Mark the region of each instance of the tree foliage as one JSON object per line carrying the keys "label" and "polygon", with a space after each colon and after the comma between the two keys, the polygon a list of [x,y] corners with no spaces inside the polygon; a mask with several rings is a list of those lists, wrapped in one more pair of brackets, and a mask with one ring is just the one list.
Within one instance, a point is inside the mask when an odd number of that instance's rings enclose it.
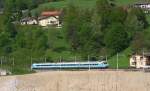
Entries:
{"label": "tree foliage", "polygon": [[[145,15],[142,10],[141,10],[137,8],[126,9],[122,7],[119,7],[110,3],[113,1],[105,0],[97,0],[97,2],[95,8],[90,11],[84,10],[80,10],[76,7],[74,5],[72,6],[67,7],[68,10],[67,11],[65,19],[65,24],[66,28],[67,38],[69,41],[72,41],[71,44],[74,50],[75,48],[77,52],[78,51],[82,52],[85,54],[92,54],[97,55],[103,53],[104,48],[106,52],[110,54],[114,54],[122,51],[128,47],[135,36],[133,35],[138,31],[143,31],[147,26],[148,24]],[[85,14],[83,13],[86,12]]]}
{"label": "tree foliage", "polygon": [[107,48],[111,49],[112,53],[120,52],[124,49],[128,47],[129,43],[128,35],[124,28],[125,27],[121,24],[115,24],[117,23],[113,24],[107,33],[105,37],[105,41],[106,47],[109,47]]}

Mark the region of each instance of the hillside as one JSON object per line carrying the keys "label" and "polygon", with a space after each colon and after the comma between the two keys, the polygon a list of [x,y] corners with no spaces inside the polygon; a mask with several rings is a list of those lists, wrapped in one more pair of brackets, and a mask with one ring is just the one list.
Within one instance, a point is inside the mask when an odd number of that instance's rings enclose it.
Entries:
{"label": "hillside", "polygon": [[[74,1],[70,0],[66,0],[64,1],[56,2],[52,2],[44,4],[42,4],[37,8],[32,11],[35,12],[35,11],[39,12],[46,9],[46,10],[49,9],[60,9],[66,7],[68,3],[73,2],[73,4],[81,8],[89,8],[89,9],[93,8],[94,4],[95,6],[96,0],[78,0]],[[126,50],[120,53],[119,54],[119,68],[128,68],[129,66],[129,58],[131,54],[131,48],[127,48]],[[117,0],[114,2],[118,5],[122,5],[121,6],[132,4],[138,2],[138,0]],[[116,55],[112,57],[108,60],[111,68],[116,68],[116,61],[117,59]],[[148,15],[147,18],[147,19],[149,22],[150,24],[150,19]]]}
{"label": "hillside", "polygon": [[[109,68],[116,68],[117,62],[117,52],[118,54],[119,68],[129,68],[129,58],[131,54],[133,49],[133,42],[137,42],[139,44],[138,46],[134,45],[139,48],[143,48],[143,44],[146,48],[150,48],[149,39],[149,24],[147,24],[147,19],[150,24],[149,14],[145,20],[145,16],[142,11],[138,9],[134,9],[128,12],[127,12],[121,6],[132,4],[138,0],[115,0],[116,6],[111,5],[110,3],[104,0],[99,0],[96,5],[96,0],[63,0],[65,1],[52,2],[41,4],[36,8],[32,7],[31,11],[37,18],[37,14],[44,10],[49,10],[58,9],[60,10],[67,7],[67,9],[64,9],[64,17],[62,14],[62,23],[64,27],[58,29],[53,26],[41,27],[37,25],[26,25],[22,26],[13,24],[11,21],[16,20],[16,21],[22,18],[27,17],[31,17],[30,12],[27,11],[25,15],[21,17],[20,12],[15,11],[19,14],[15,16],[13,20],[10,13],[7,14],[10,17],[0,16],[1,21],[0,22],[0,32],[1,30],[0,39],[0,57],[2,61],[2,65],[1,68],[9,70],[14,74],[23,74],[32,72],[30,68],[32,63],[50,62],[84,61],[88,61],[88,55],[90,56],[90,60],[93,61],[101,60],[103,54],[103,59],[107,55],[108,59],[108,63],[110,64]],[[21,2],[17,1],[13,4],[13,0],[12,0],[11,4],[8,8],[8,13],[11,8],[13,10],[9,13],[13,12],[19,8],[22,9],[29,7],[28,2],[23,1]],[[19,6],[25,2],[26,7]],[[136,39],[135,34],[138,33],[138,39]],[[18,8],[12,5],[18,4]],[[15,7],[13,9],[10,7]]]}

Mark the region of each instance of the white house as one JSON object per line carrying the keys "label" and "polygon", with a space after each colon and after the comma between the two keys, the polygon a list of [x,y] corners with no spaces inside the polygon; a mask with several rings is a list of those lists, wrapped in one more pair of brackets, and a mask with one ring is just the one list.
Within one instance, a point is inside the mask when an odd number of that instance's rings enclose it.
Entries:
{"label": "white house", "polygon": [[11,73],[6,70],[0,69],[0,76],[5,76],[10,74]]}
{"label": "white house", "polygon": [[20,20],[21,25],[34,25],[38,24],[38,25],[43,27],[50,26],[54,26],[58,28],[61,28],[60,17],[61,12],[59,11],[45,11],[43,12],[42,12],[40,17],[37,18],[39,19],[37,19],[33,17],[27,17]]}
{"label": "white house", "polygon": [[141,68],[150,68],[150,54],[148,53],[143,53],[145,54],[140,55],[142,54],[135,54],[130,57],[130,67]]}
{"label": "white house", "polygon": [[37,25],[38,24],[38,20],[37,22],[36,18],[32,17],[27,17],[20,20],[21,25]]}
{"label": "white house", "polygon": [[59,17],[57,16],[42,16],[38,18],[38,21],[40,22],[38,22],[40,26],[46,27],[47,26],[55,26],[60,27],[61,26],[59,21]]}
{"label": "white house", "polygon": [[40,17],[38,19],[39,22],[38,22],[40,26],[44,26],[42,27],[48,26],[52,26],[61,27],[60,21],[59,17],[60,19],[60,16],[61,12],[59,11],[46,11],[42,12]]}
{"label": "white house", "polygon": [[145,11],[143,12],[145,13],[149,13],[150,11],[150,2],[141,2],[134,4],[134,7],[139,8],[140,8]]}

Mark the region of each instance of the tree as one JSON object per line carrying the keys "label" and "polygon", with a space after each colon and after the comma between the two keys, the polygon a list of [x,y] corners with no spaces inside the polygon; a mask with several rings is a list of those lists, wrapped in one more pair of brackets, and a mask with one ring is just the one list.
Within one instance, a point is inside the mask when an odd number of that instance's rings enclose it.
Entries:
{"label": "tree", "polygon": [[143,50],[144,46],[144,33],[140,32],[136,32],[132,42],[131,45],[132,48],[134,52],[138,52],[142,50]]}
{"label": "tree", "polygon": [[12,43],[13,43],[11,38],[10,38],[8,33],[4,32],[1,32],[0,35],[0,52],[1,50],[0,55],[7,55],[11,53],[12,51]]}
{"label": "tree", "polygon": [[78,37],[78,32],[80,29],[80,22],[78,16],[79,18],[79,13],[77,9],[73,4],[69,4],[69,5],[66,11],[65,23],[66,35],[68,37],[66,37],[68,40],[73,49],[73,50],[77,50],[79,45],[78,40],[79,40]]}
{"label": "tree", "polygon": [[119,52],[126,48],[127,46],[128,48],[129,43],[128,36],[127,32],[125,30],[123,25],[119,23],[116,23],[112,25],[108,30],[109,30],[106,35],[105,38],[105,43],[107,48],[111,50],[111,54],[112,52],[113,54],[117,52]]}
{"label": "tree", "polygon": [[0,9],[3,8],[4,8],[4,1],[2,0],[0,0]]}
{"label": "tree", "polygon": [[101,30],[103,30],[107,28],[110,22],[109,16],[111,11],[112,6],[110,4],[108,1],[109,0],[97,0],[96,4],[96,8],[95,12],[96,10],[95,14],[96,12],[95,16],[96,14],[100,17],[99,22],[101,26]]}
{"label": "tree", "polygon": [[139,31],[143,31],[147,26],[148,23],[147,22],[145,16],[141,10],[139,9],[131,9],[128,14],[126,19],[124,23],[127,31],[131,39],[133,38],[135,33]]}
{"label": "tree", "polygon": [[14,0],[4,0],[4,8],[5,12],[13,13],[11,12],[15,11],[15,4]]}
{"label": "tree", "polygon": [[146,17],[142,9],[138,8],[134,8],[130,11],[136,15],[139,22],[139,23],[143,24],[143,28],[147,28],[148,24],[148,20],[147,22]]}
{"label": "tree", "polygon": [[[12,48],[14,48],[14,52],[16,51],[20,52],[19,51],[23,49],[24,50],[29,52],[30,56],[33,55],[37,57],[38,57],[38,55],[44,55],[44,50],[45,52],[48,48],[48,41],[47,34],[46,36],[47,31],[40,31],[42,30],[41,28],[33,27],[24,27],[20,29],[19,28],[20,32],[19,30],[18,33],[15,39],[14,47]],[[40,52],[41,50],[41,54]],[[37,55],[36,54],[37,51]]]}
{"label": "tree", "polygon": [[112,9],[110,13],[110,18],[109,18],[111,23],[118,22],[123,24],[125,19],[126,19],[127,15],[127,11],[121,7],[116,7],[112,8]]}
{"label": "tree", "polygon": [[107,1],[109,0],[97,0],[96,3],[96,7],[97,13],[102,15],[108,13],[108,12],[111,8],[111,6],[109,2]]}
{"label": "tree", "polygon": [[4,22],[3,23],[4,31],[8,33],[10,37],[15,37],[16,33],[17,33],[15,25],[12,23],[12,17],[10,13],[6,13],[5,11]]}
{"label": "tree", "polygon": [[150,50],[150,32],[146,30],[144,31],[140,31],[136,32],[132,42],[131,45],[132,48],[134,52],[141,52],[144,48],[146,50]]}

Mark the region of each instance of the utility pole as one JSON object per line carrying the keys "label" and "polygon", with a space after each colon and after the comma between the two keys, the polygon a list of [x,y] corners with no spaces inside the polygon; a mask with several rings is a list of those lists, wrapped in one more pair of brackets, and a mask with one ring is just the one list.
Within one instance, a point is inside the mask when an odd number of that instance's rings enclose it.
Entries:
{"label": "utility pole", "polygon": [[[90,63],[90,57],[88,54],[88,63]],[[89,65],[89,72],[90,70],[90,64]]]}
{"label": "utility pole", "polygon": [[117,55],[117,66],[116,79],[116,91],[118,91],[118,67],[119,69],[118,64],[118,52]]}
{"label": "utility pole", "polygon": [[119,68],[118,59],[119,56],[117,52],[117,72]]}
{"label": "utility pole", "polygon": [[13,62],[13,67],[15,65],[14,58],[14,56],[12,60]]}
{"label": "utility pole", "polygon": [[1,59],[1,69],[2,67],[2,63],[3,65],[2,60],[2,56]]}
{"label": "utility pole", "polygon": [[59,60],[60,64],[60,72],[61,70],[61,64],[62,58],[61,55]]}
{"label": "utility pole", "polygon": [[[142,55],[143,57],[142,62],[144,62],[144,48],[143,51]],[[145,70],[144,69],[144,65],[143,68],[143,73]]]}
{"label": "utility pole", "polygon": [[45,64],[47,62],[47,58],[45,56]]}
{"label": "utility pole", "polygon": [[75,59],[74,57],[75,60],[75,64],[77,61],[77,57],[75,55]]}
{"label": "utility pole", "polygon": [[[32,55],[31,58],[31,66],[32,66],[33,60]],[[32,72],[32,67],[31,69]]]}

